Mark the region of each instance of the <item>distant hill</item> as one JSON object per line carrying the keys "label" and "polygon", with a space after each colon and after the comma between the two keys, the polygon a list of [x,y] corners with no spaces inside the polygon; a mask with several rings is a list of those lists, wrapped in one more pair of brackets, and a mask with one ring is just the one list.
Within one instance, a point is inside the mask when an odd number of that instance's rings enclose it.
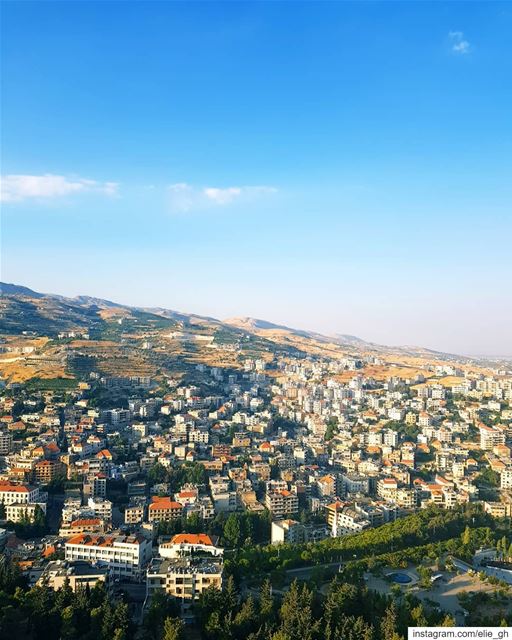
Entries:
{"label": "distant hill", "polygon": [[[121,334],[126,333],[129,327],[141,331],[145,328],[150,331],[181,327],[193,332],[202,331],[230,333],[233,340],[248,333],[267,342],[267,348],[294,348],[308,352],[317,353],[331,349],[333,345],[338,345],[349,353],[361,351],[373,351],[377,353],[394,353],[402,355],[436,355],[451,356],[421,347],[385,346],[366,341],[354,335],[340,333],[328,336],[312,331],[298,329],[251,317],[234,317],[222,321],[212,317],[196,315],[158,307],[151,308],[133,307],[100,298],[82,295],[73,298],[54,294],[46,294],[34,291],[27,287],[10,283],[0,283],[0,333],[14,335],[27,331],[51,337],[63,331],[81,328],[90,328],[94,336],[121,340]],[[123,315],[123,332],[118,322],[119,314]]]}
{"label": "distant hill", "polygon": [[259,330],[257,329],[266,330],[281,330],[303,335],[309,335],[309,332],[295,329],[282,325],[272,323],[272,322],[250,317],[235,317],[223,321],[225,324],[249,331]]}
{"label": "distant hill", "polygon": [[311,339],[322,342],[334,343],[342,345],[348,345],[357,347],[366,348],[373,346],[372,344],[356,336],[345,334],[324,335],[313,331],[303,330],[277,324],[256,318],[246,317],[236,317],[222,321],[226,324],[250,332],[260,331],[265,332],[275,331],[289,333],[293,335]]}
{"label": "distant hill", "polygon": [[39,293],[34,291],[27,287],[22,286],[13,284],[0,282],[0,295],[21,295],[29,297],[38,298],[43,297],[44,294]]}

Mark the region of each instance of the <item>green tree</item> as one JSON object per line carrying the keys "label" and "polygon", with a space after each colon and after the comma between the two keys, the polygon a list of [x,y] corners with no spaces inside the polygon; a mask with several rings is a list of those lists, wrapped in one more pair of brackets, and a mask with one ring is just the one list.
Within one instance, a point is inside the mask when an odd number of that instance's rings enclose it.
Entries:
{"label": "green tree", "polygon": [[167,617],[164,622],[162,640],[180,640],[183,636],[184,625],[183,621],[178,618]]}
{"label": "green tree", "polygon": [[263,620],[273,619],[274,615],[274,600],[272,594],[272,587],[269,579],[265,579],[261,585],[259,601],[259,610],[260,618]]}
{"label": "green tree", "polygon": [[397,627],[397,615],[396,606],[394,602],[392,602],[387,608],[383,617],[380,624],[381,632],[381,636],[382,640],[401,640],[401,636],[398,634]]}
{"label": "green tree", "polygon": [[311,640],[319,627],[318,621],[313,621],[312,608],[312,593],[304,583],[301,590],[296,579],[291,585],[289,590],[285,595],[280,610],[281,631],[291,638],[300,638],[303,640]]}
{"label": "green tree", "polygon": [[242,537],[242,533],[240,523],[240,519],[237,513],[231,513],[227,519],[224,527],[223,536],[228,546],[233,548],[237,548],[240,544]]}

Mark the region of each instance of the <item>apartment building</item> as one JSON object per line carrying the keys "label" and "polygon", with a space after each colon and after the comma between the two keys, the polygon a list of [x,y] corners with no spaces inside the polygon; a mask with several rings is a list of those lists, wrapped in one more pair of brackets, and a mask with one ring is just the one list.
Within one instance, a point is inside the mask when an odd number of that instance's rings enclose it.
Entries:
{"label": "apartment building", "polygon": [[12,435],[9,431],[0,430],[0,456],[5,456],[9,454],[12,448],[12,442],[13,440]]}
{"label": "apartment building", "polygon": [[99,517],[108,523],[112,521],[112,502],[109,500],[101,498],[92,498],[92,497],[88,499],[87,508],[93,513],[95,517]]}
{"label": "apartment building", "polygon": [[89,496],[92,498],[106,498],[107,492],[107,477],[103,474],[92,474],[85,478],[83,485],[83,490],[84,496]]}
{"label": "apartment building", "polygon": [[218,540],[217,536],[211,536],[203,533],[197,534],[184,533],[175,535],[172,539],[159,545],[159,556],[163,558],[175,558],[197,554],[208,554],[214,556],[222,556],[224,551],[223,549],[217,546]]}
{"label": "apartment building", "polygon": [[26,520],[33,522],[34,520],[37,508],[39,507],[43,513],[46,513],[46,503],[42,502],[43,503],[10,503],[5,506],[6,520],[13,522],[18,522]]}
{"label": "apartment building", "polygon": [[152,552],[152,544],[150,540],[141,535],[126,536],[119,533],[114,533],[110,535],[101,535],[79,534],[66,541],[65,546],[65,560],[70,561],[83,560],[93,563],[103,563],[107,566],[114,577],[140,581],[145,573],[145,569],[151,558]]}
{"label": "apartment building", "polygon": [[353,533],[359,532],[370,526],[370,521],[363,512],[359,511],[353,506],[338,501],[327,506],[327,521],[333,536],[337,537]]}
{"label": "apartment building", "polygon": [[148,518],[149,522],[156,522],[176,520],[182,517],[183,507],[180,503],[172,500],[168,496],[164,497],[154,496],[148,509]]}
{"label": "apartment building", "polygon": [[271,544],[290,543],[300,543],[304,542],[304,525],[292,519],[287,519],[283,520],[273,521],[271,527]]}
{"label": "apartment building", "polygon": [[265,506],[272,514],[272,516],[278,519],[283,518],[285,515],[297,513],[299,509],[298,496],[295,494],[287,490],[280,490],[276,491],[270,491],[265,494]]}
{"label": "apartment building", "polygon": [[75,592],[80,589],[92,588],[99,583],[103,583],[108,585],[108,569],[105,567],[94,566],[87,562],[83,561],[78,561],[68,562],[64,560],[57,560],[47,564],[37,584],[41,586],[45,585],[52,589],[57,590],[68,584],[71,589]]}
{"label": "apartment building", "polygon": [[132,498],[131,502],[126,508],[124,514],[124,520],[125,524],[138,524],[144,521],[146,510],[146,499],[142,497],[138,499]]}
{"label": "apartment building", "polygon": [[512,489],[512,467],[507,467],[501,471],[500,478],[500,489]]}
{"label": "apartment building", "polygon": [[37,482],[43,484],[47,484],[60,475],[65,474],[65,467],[59,460],[41,460],[36,463],[34,467],[34,477]]}
{"label": "apartment building", "polygon": [[503,430],[494,428],[481,424],[479,427],[480,437],[480,445],[481,449],[487,451],[491,451],[494,447],[505,444],[506,437],[505,436],[505,432]]}
{"label": "apartment building", "polygon": [[39,487],[35,487],[25,484],[16,484],[9,482],[0,482],[0,502],[6,506],[10,504],[26,504],[38,502],[40,491]]}
{"label": "apartment building", "polygon": [[190,601],[197,600],[205,590],[212,587],[221,590],[223,582],[223,563],[220,558],[191,557],[167,558],[154,558],[147,571],[147,593],[149,597],[157,591],[163,591],[172,597]]}
{"label": "apartment building", "polygon": [[271,544],[292,543],[316,542],[330,537],[330,532],[327,525],[312,524],[306,525],[291,519],[285,519],[272,522],[271,531]]}

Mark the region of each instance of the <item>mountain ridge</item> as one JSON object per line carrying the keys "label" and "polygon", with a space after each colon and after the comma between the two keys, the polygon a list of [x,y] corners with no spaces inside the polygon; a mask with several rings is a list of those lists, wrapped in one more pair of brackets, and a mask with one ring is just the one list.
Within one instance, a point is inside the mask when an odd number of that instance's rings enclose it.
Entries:
{"label": "mountain ridge", "polygon": [[[299,329],[257,318],[246,316],[234,317],[221,320],[217,318],[182,312],[161,307],[142,307],[122,304],[101,298],[85,295],[78,295],[74,297],[69,297],[58,294],[36,292],[28,287],[12,283],[6,283],[0,282],[0,297],[5,297],[33,299],[41,302],[46,299],[58,302],[66,307],[73,306],[84,309],[90,312],[96,310],[125,310],[129,312],[142,312],[190,326],[205,322],[214,326],[229,328],[265,337],[272,332],[280,332],[301,338],[314,340],[323,343],[382,352],[393,352],[410,354],[419,353],[427,353],[453,357],[456,355],[417,346],[395,346],[383,345],[367,341],[354,335],[338,333],[327,335],[314,331]],[[69,329],[74,323],[70,321],[61,329]],[[2,319],[5,315],[5,311],[0,317],[0,333],[2,329]],[[78,322],[77,326],[85,326],[86,322]],[[53,332],[57,331],[56,327]]]}

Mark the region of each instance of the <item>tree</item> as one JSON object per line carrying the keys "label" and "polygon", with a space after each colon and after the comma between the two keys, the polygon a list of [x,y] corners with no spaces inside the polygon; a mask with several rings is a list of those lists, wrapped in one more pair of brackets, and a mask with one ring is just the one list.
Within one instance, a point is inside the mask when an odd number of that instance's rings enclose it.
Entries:
{"label": "tree", "polygon": [[235,616],[233,621],[233,625],[236,631],[236,635],[243,638],[247,637],[257,622],[257,613],[253,598],[249,595],[242,605],[239,611]]}
{"label": "tree", "polygon": [[226,541],[227,545],[234,548],[238,547],[241,541],[242,531],[241,533],[240,519],[238,515],[239,514],[231,513],[227,519],[224,527],[223,536]]}
{"label": "tree", "polygon": [[428,568],[421,565],[417,567],[417,572],[420,578],[420,584],[423,588],[428,589],[431,585],[432,571]]}
{"label": "tree", "polygon": [[274,615],[274,602],[271,589],[272,589],[271,584],[269,579],[265,579],[263,582],[260,590],[259,607],[260,618],[263,620],[271,619]]}
{"label": "tree", "polygon": [[167,618],[175,618],[179,612],[179,608],[176,601],[163,592],[158,591],[151,597],[151,603],[144,618],[143,625],[143,638],[146,640],[159,640],[161,631],[164,623]]}
{"label": "tree", "polygon": [[155,463],[149,470],[147,475],[150,485],[158,484],[164,482],[167,478],[167,472],[164,466],[160,463]]}
{"label": "tree", "polygon": [[303,640],[311,640],[319,627],[318,621],[314,622],[312,614],[312,593],[305,584],[300,590],[297,579],[291,585],[289,590],[285,595],[280,610],[281,627],[280,629],[283,633],[291,638],[300,638]]}
{"label": "tree", "polygon": [[223,594],[224,606],[225,615],[230,613],[234,615],[238,607],[239,601],[239,595],[235,583],[234,579],[232,575],[230,575],[227,580],[226,587]]}
{"label": "tree", "polygon": [[164,622],[162,640],[179,640],[183,637],[183,633],[184,625],[183,621],[178,618],[167,617]]}
{"label": "tree", "polygon": [[444,618],[440,624],[440,626],[445,627],[452,627],[456,626],[456,624],[455,619],[451,616],[447,614]]}
{"label": "tree", "polygon": [[381,621],[380,627],[382,640],[400,640],[400,637],[397,631],[397,617],[396,606],[394,602],[391,603],[386,610],[384,616]]}

